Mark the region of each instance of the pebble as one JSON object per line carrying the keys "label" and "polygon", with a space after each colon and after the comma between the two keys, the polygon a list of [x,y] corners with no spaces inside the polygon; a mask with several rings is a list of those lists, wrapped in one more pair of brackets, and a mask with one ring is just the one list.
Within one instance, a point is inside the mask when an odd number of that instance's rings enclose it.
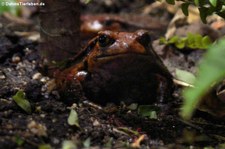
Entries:
{"label": "pebble", "polygon": [[32,77],[33,80],[37,80],[41,79],[42,75],[42,74],[38,72],[39,73],[35,73]]}
{"label": "pebble", "polygon": [[40,117],[45,118],[46,115],[44,114],[40,114]]}
{"label": "pebble", "polygon": [[6,78],[6,76],[2,73],[4,72],[0,71],[0,79],[2,79],[2,80]]}
{"label": "pebble", "polygon": [[0,75],[0,79],[2,80],[6,78],[6,76],[4,75]]}
{"label": "pebble", "polygon": [[52,140],[53,144],[59,144],[60,142],[60,140],[56,138],[53,138]]}
{"label": "pebble", "polygon": [[21,61],[21,58],[18,56],[13,56],[12,58],[12,62],[15,63],[17,63]]}
{"label": "pebble", "polygon": [[48,77],[44,77],[39,80],[44,83],[48,81],[50,79]]}
{"label": "pebble", "polygon": [[29,122],[27,126],[31,133],[32,133],[38,136],[47,136],[47,130],[46,126],[37,122],[32,120],[33,121]]}
{"label": "pebble", "polygon": [[99,126],[100,124],[98,120],[96,120],[93,122],[93,126]]}

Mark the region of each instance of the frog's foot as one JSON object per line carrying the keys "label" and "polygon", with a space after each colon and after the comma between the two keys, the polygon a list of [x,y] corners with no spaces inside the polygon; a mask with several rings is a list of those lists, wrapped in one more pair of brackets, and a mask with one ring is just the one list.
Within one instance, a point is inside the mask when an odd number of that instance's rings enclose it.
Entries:
{"label": "frog's foot", "polygon": [[79,81],[75,80],[71,81],[64,82],[66,83],[63,85],[67,86],[61,90],[60,91],[61,98],[62,98],[65,103],[70,104],[77,102],[75,103],[77,103],[82,100],[85,100],[86,99],[81,85]]}

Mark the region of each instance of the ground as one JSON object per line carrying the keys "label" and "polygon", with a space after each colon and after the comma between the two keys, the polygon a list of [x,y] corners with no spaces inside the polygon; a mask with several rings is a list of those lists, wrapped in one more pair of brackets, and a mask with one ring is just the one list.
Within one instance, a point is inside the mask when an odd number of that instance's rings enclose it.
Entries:
{"label": "ground", "polygon": [[[140,144],[140,148],[189,148],[194,147],[198,148],[207,147],[218,147],[223,148],[225,129],[223,119],[216,118],[206,113],[197,111],[195,115],[191,121],[185,121],[180,118],[179,113],[182,102],[181,93],[182,87],[176,86],[172,101],[166,107],[167,109],[155,118],[142,117],[137,110],[130,110],[119,107],[113,112],[107,112],[99,109],[93,106],[82,103],[66,104],[56,91],[48,93],[46,86],[52,78],[47,77],[41,68],[42,63],[38,51],[38,39],[36,39],[37,26],[33,24],[29,25],[23,25],[10,21],[4,16],[0,16],[0,22],[0,85],[0,148],[4,149],[23,148],[44,148],[43,144],[51,146],[53,148],[61,148],[64,141],[69,140],[79,148],[128,148],[134,144],[142,135],[146,135]],[[174,73],[174,68],[181,68],[195,72],[198,61],[204,52],[199,50],[184,52],[177,50],[173,50],[169,46],[166,51],[160,51],[160,47],[155,40],[153,45],[157,52],[161,57],[171,72]],[[32,112],[29,114],[19,107],[12,98],[18,90],[23,90],[26,94],[26,98],[31,104]],[[72,107],[78,113],[79,127],[68,125],[68,119]],[[119,3],[112,1],[114,5],[106,10],[111,12],[118,13],[126,3],[122,1]],[[151,1],[143,1],[136,7],[138,3],[132,3],[123,11],[126,12],[130,9],[137,9],[147,3],[151,3]],[[105,3],[99,1],[101,8]],[[166,15],[169,21],[171,14]],[[99,12],[107,12],[103,8]],[[92,4],[97,5],[98,1]],[[84,10],[89,9],[84,6]],[[27,33],[27,35],[18,33]]]}

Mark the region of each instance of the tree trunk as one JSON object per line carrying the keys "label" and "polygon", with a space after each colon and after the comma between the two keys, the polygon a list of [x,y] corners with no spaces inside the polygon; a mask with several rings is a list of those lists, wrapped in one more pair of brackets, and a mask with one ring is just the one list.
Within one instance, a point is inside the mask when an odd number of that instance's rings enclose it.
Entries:
{"label": "tree trunk", "polygon": [[47,59],[49,63],[47,64],[51,64],[57,62],[61,62],[75,55],[79,49],[80,45],[80,38],[79,34],[80,26],[80,5],[79,0],[42,0],[40,1],[46,5],[40,7],[40,26],[41,36],[40,53],[43,59]]}

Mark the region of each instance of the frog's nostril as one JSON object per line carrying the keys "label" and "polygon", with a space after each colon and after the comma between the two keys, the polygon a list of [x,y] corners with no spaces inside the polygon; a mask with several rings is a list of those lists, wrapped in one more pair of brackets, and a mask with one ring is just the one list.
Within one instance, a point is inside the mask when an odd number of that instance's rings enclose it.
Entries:
{"label": "frog's nostril", "polygon": [[147,32],[142,32],[138,34],[139,36],[137,39],[138,42],[144,46],[147,47],[150,45],[151,41],[151,37],[149,33]]}

